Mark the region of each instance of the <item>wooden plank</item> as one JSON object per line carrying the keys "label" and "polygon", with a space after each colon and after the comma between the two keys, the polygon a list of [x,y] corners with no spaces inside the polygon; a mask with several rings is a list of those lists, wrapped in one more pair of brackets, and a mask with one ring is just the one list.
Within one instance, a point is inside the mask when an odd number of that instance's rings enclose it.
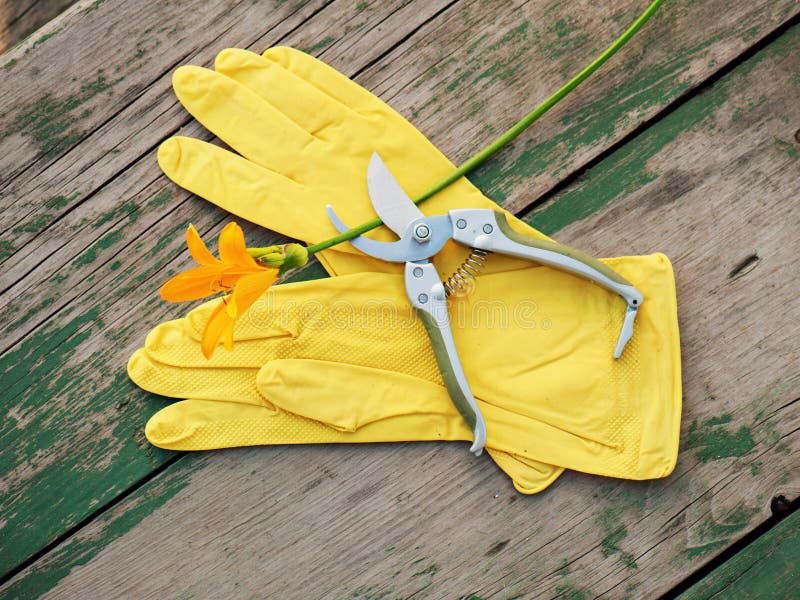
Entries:
{"label": "wooden plank", "polygon": [[800,588],[800,512],[795,512],[764,535],[760,537],[680,596],[680,600],[700,600],[715,597],[727,597],[739,600],[779,600],[796,596]]}
{"label": "wooden plank", "polygon": [[[4,113],[5,130],[3,159],[5,226],[14,236],[5,240],[5,341],[4,383],[12,390],[7,401],[14,402],[3,435],[6,447],[3,466],[4,506],[10,506],[3,556],[12,563],[75,523],[163,461],[165,455],[144,445],[139,428],[157,401],[150,398],[130,404],[132,389],[118,369],[147,328],[137,316],[143,311],[157,320],[171,313],[153,295],[166,261],[181,251],[177,233],[189,219],[207,230],[224,217],[200,203],[179,204],[187,197],[162,188],[150,162],[138,158],[187,119],[168,94],[166,78],[153,76],[184,60],[207,61],[217,48],[227,45],[261,46],[278,42],[287,31],[302,24],[286,41],[312,49],[322,32],[335,33],[336,42],[322,51],[356,70],[371,63],[369,50],[381,53],[441,8],[407,9],[394,21],[405,26],[358,45],[355,41],[405,6],[369,7],[330,5],[286,6],[260,20],[227,7],[173,8],[165,6],[96,5],[87,1],[49,28],[46,43],[17,48],[5,65],[11,85],[1,90],[4,105],[17,107]],[[733,27],[715,51],[727,58],[758,37]],[[759,34],[765,34],[785,18],[787,12],[759,12]],[[62,69],[52,56],[72,56],[80,41],[85,54],[72,70]],[[392,56],[370,68],[376,80],[385,80],[384,65],[396,63]],[[585,50],[578,45],[560,57],[562,68]],[[60,490],[64,497],[41,518],[43,504]],[[598,32],[595,45],[604,45],[614,17]],[[56,349],[71,359],[44,358]],[[31,521],[30,514],[37,514],[37,527],[14,525]],[[466,32],[474,31],[474,21],[464,20]],[[513,28],[494,34],[502,41]],[[109,32],[113,33],[114,52],[109,51]],[[169,227],[163,220],[166,214],[176,221]],[[441,19],[456,22],[450,13]]]}
{"label": "wooden plank", "polygon": [[[148,415],[161,404],[155,397],[145,398],[127,379],[123,366],[146,332],[141,316],[148,313],[157,322],[177,313],[158,300],[156,290],[168,264],[180,255],[172,271],[183,264],[179,233],[190,220],[205,232],[223,219],[223,214],[183,195],[174,203],[174,188],[158,173],[152,149],[187,118],[169,89],[169,72],[176,62],[186,62],[200,43],[209,45],[204,62],[223,46],[249,46],[255,37],[269,32],[273,44],[325,6],[321,3],[259,8],[159,3],[122,3],[106,3],[89,13],[86,4],[76,6],[63,22],[48,25],[62,31],[25,57],[24,50],[6,78],[27,88],[2,87],[6,134],[0,142],[0,173],[6,184],[2,192],[3,254],[2,293],[5,351],[0,360],[7,417],[0,425],[3,518],[0,522],[0,572],[6,572],[162,464],[170,455],[148,446],[141,429]],[[390,20],[402,4],[386,2],[362,15],[354,7],[319,15],[341,39],[356,16],[369,28]],[[86,55],[78,75],[50,62],[56,43],[74,53],[79,46]],[[428,2],[383,40],[387,45],[412,30],[438,6]],[[247,237],[269,243],[276,236],[250,228]],[[92,138],[71,152],[72,139]],[[32,62],[38,54],[38,76],[31,80]],[[66,77],[64,90],[55,91],[59,77]]]}
{"label": "wooden plank", "polygon": [[[521,497],[488,461],[469,460],[462,445],[412,444],[368,447],[256,448],[187,456],[4,586],[2,593],[102,596],[169,597],[251,595],[330,597],[487,597],[542,596],[591,597],[596,595],[650,597],[662,593],[767,517],[773,494],[796,498],[800,490],[800,402],[798,398],[798,281],[794,259],[800,251],[795,233],[800,224],[797,129],[800,107],[797,103],[800,27],[795,28],[597,165],[547,205],[527,216],[550,233],[560,226],[559,238],[602,255],[625,248],[637,253],[661,249],[673,258],[678,279],[685,383],[681,453],[675,473],[665,480],[626,483],[569,472],[541,496]],[[128,507],[151,506],[127,521]]]}
{"label": "wooden plank", "polygon": [[[49,21],[73,4],[76,0],[15,0],[11,2],[0,3],[0,53],[5,51]],[[36,37],[39,44],[44,43],[47,38]]]}

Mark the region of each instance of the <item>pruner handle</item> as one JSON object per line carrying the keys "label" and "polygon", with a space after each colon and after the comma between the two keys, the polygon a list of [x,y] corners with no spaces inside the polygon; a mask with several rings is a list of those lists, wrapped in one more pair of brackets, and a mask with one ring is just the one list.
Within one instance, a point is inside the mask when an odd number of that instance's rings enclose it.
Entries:
{"label": "pruner handle", "polygon": [[452,332],[444,287],[434,266],[426,261],[405,263],[405,286],[410,301],[417,311],[426,327],[442,377],[451,399],[457,409],[473,432],[473,444],[470,449],[476,456],[480,455],[486,442],[486,426],[484,418],[471,391],[459,358]]}
{"label": "pruner handle", "polygon": [[472,247],[527,259],[578,275],[620,295],[627,304],[626,314],[614,352],[614,358],[619,358],[626,344],[633,333],[633,323],[637,312],[643,301],[643,295],[628,280],[605,264],[577,249],[551,241],[523,235],[510,227],[504,214],[490,209],[457,209],[449,212],[452,224],[454,240]]}

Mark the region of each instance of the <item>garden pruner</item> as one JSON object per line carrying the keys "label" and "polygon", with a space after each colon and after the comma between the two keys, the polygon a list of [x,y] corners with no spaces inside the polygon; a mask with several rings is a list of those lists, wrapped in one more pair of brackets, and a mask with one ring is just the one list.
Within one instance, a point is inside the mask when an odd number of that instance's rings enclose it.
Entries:
{"label": "garden pruner", "polygon": [[[469,385],[458,355],[451,328],[446,298],[466,277],[477,273],[476,263],[463,265],[461,277],[443,282],[430,260],[451,239],[470,247],[481,257],[493,252],[527,259],[583,277],[621,296],[626,304],[626,311],[613,354],[615,359],[619,358],[633,334],[634,321],[644,296],[627,280],[608,266],[576,249],[550,241],[526,236],[511,229],[503,213],[489,209],[454,209],[443,215],[425,216],[400,186],[377,153],[372,153],[367,172],[367,183],[370,200],[379,218],[401,238],[393,242],[382,242],[359,236],[350,240],[353,246],[372,257],[392,262],[405,262],[405,286],[408,297],[426,326],[445,385],[454,404],[473,432],[473,442],[470,451],[477,455],[481,453],[486,440],[486,425]],[[341,234],[349,229],[328,205],[326,209],[332,224]]]}

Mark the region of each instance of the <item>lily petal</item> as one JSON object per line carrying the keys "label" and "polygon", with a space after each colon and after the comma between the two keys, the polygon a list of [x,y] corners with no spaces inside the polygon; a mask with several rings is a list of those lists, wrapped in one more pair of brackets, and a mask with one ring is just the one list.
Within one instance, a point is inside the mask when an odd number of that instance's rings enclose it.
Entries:
{"label": "lily petal", "polygon": [[250,307],[278,278],[278,269],[269,269],[261,272],[251,274],[240,278],[235,287],[232,295],[231,304],[233,304],[234,317],[238,317],[247,311]]}
{"label": "lily petal", "polygon": [[223,298],[211,314],[204,330],[201,342],[201,349],[204,356],[207,360],[211,358],[221,339],[224,338],[225,348],[232,351],[233,345],[233,337],[234,319],[229,316],[226,311],[226,300]]}
{"label": "lily petal", "polygon": [[209,266],[222,264],[210,251],[202,240],[198,232],[194,226],[190,224],[187,230],[186,237],[188,249],[191,255],[198,264]]}
{"label": "lily petal", "polygon": [[163,284],[160,290],[161,297],[170,302],[180,302],[200,299],[230,288],[236,280],[226,276],[222,269],[208,266],[200,266],[178,274]]}
{"label": "lily petal", "polygon": [[228,264],[253,269],[259,268],[258,264],[247,252],[243,231],[237,223],[232,222],[224,227],[219,237],[219,252],[222,262]]}

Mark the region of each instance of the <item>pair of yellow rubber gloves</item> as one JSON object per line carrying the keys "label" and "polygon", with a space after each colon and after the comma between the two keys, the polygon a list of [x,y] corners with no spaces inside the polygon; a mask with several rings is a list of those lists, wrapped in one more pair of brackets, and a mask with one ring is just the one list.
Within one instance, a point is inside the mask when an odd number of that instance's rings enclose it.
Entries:
{"label": "pair of yellow rubber gloves", "polygon": [[[151,417],[145,433],[153,445],[173,450],[198,450],[265,444],[386,442],[424,440],[470,441],[473,435],[448,397],[425,329],[406,298],[401,266],[365,256],[346,242],[317,255],[331,278],[275,286],[236,323],[234,351],[217,351],[210,361],[202,357],[200,342],[205,323],[219,299],[201,305],[184,318],[158,325],[128,363],[128,374],[140,388],[181,399]],[[671,265],[663,254],[603,259],[645,294],[632,338],[619,361],[611,357],[625,308],[619,296],[573,275],[509,257],[490,254],[471,294],[449,300],[454,337],[463,365],[488,427],[487,452],[522,493],[535,493],[550,485],[566,468],[607,476],[637,479],[664,477],[672,471],[676,460],[681,406],[680,361],[674,280]],[[323,210],[328,202],[348,224],[374,219],[366,187],[366,166],[376,150],[412,198],[455,168],[423,135],[384,102],[325,64],[297,50],[277,46],[260,55],[231,48],[218,54],[214,70],[185,66],[174,72],[173,87],[184,108],[239,154],[193,138],[175,137],[164,142],[157,153],[160,167],[175,183],[245,219],[309,244],[336,235]],[[463,178],[421,205],[425,214],[441,214],[452,208],[500,208]],[[450,273],[462,263],[470,250],[450,242],[433,260],[441,274]],[[527,235],[546,237],[507,213],[512,227]],[[383,227],[368,236],[388,241],[396,238]]]}

